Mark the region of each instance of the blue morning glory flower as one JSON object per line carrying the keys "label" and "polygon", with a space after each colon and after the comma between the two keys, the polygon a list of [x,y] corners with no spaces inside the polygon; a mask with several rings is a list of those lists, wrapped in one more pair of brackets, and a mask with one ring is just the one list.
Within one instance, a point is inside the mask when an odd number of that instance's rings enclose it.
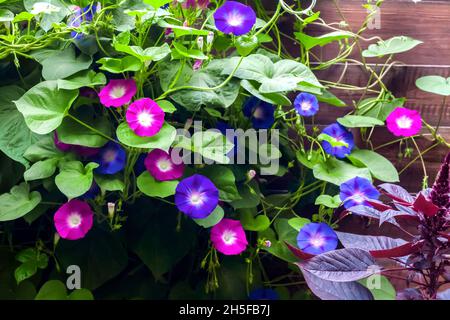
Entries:
{"label": "blue morning glory flower", "polygon": [[325,141],[321,142],[323,148],[325,152],[338,158],[345,158],[351,152],[354,147],[354,141],[353,134],[349,131],[343,126],[337,123],[335,123],[330,125],[323,129],[322,133],[324,133],[334,138],[338,141],[347,143],[349,146],[339,146],[333,147],[329,142]]}
{"label": "blue morning glory flower", "polygon": [[251,31],[256,22],[256,14],[251,7],[239,2],[233,1],[226,1],[223,5],[216,10],[214,14],[215,25],[217,29],[226,34],[232,34],[236,36],[240,36],[246,34]]}
{"label": "blue morning glory flower", "polygon": [[[91,22],[92,21],[95,14],[99,9],[99,5],[90,5],[83,8],[77,7],[76,8],[72,17],[70,19],[69,17],[68,26],[71,27],[80,27],[83,21],[87,22]],[[83,34],[81,33],[77,33],[76,31],[72,31],[70,36],[74,39],[79,40],[83,38]]]}
{"label": "blue morning glory flower", "polygon": [[275,290],[267,288],[260,288],[254,290],[250,292],[249,297],[250,300],[279,300],[279,295]]}
{"label": "blue morning glory flower", "polygon": [[269,103],[263,101],[255,97],[251,97],[244,103],[243,110],[244,115],[251,120],[254,129],[266,129],[270,128],[273,124],[275,119],[274,118],[274,112],[275,110],[273,105]]}
{"label": "blue morning glory flower", "polygon": [[318,100],[316,96],[308,93],[300,93],[296,98],[294,101],[294,107],[298,114],[302,116],[311,116],[315,115],[318,111],[319,109],[319,105]]}
{"label": "blue morning glory flower", "polygon": [[345,208],[349,208],[358,205],[372,206],[368,202],[369,199],[377,200],[380,195],[379,191],[376,189],[368,179],[360,177],[355,177],[345,182],[340,185],[340,198],[343,202]]}
{"label": "blue morning glory flower", "polygon": [[104,145],[100,150],[96,156],[93,160],[100,165],[95,170],[96,173],[103,174],[114,174],[124,169],[126,162],[126,153],[124,149],[118,144],[111,141]]}
{"label": "blue morning glory flower", "polygon": [[303,251],[310,254],[319,254],[330,251],[336,249],[338,243],[338,239],[337,235],[333,229],[329,225],[325,223],[308,223],[300,229],[300,231],[297,237],[297,243],[299,248]]}

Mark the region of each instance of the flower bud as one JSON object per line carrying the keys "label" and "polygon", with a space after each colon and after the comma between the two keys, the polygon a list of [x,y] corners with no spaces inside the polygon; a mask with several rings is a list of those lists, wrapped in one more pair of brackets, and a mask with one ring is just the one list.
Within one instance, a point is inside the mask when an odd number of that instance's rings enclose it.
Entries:
{"label": "flower bud", "polygon": [[198,37],[197,40],[197,45],[199,50],[202,51],[203,51],[204,43],[204,38],[202,37]]}
{"label": "flower bud", "polygon": [[108,202],[107,204],[108,212],[108,216],[111,220],[114,216],[115,210],[115,203],[111,202]]}
{"label": "flower bud", "polygon": [[207,45],[209,48],[212,44],[214,40],[214,33],[210,31],[207,36],[206,43],[207,41]]}

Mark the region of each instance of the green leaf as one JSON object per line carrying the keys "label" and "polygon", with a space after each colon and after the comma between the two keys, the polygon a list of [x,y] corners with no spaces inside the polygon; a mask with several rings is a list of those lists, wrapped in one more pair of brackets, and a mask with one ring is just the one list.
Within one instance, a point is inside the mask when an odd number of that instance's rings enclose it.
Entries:
{"label": "green leaf", "polygon": [[207,166],[203,169],[199,171],[199,173],[209,178],[219,190],[219,195],[221,200],[226,201],[232,201],[241,198],[238,191],[236,187],[235,178],[233,171],[224,166],[218,165],[210,165],[212,166]]}
{"label": "green leaf", "polygon": [[154,9],[157,9],[171,2],[171,0],[144,0],[144,3],[151,5]]}
{"label": "green leaf", "polygon": [[88,69],[92,62],[92,58],[90,56],[83,54],[76,56],[74,48],[71,46],[62,51],[58,50],[47,51],[43,59],[37,58],[38,62],[42,65],[42,75],[45,80],[54,80],[63,79],[70,76],[75,74],[80,71]]}
{"label": "green leaf", "polygon": [[167,43],[165,43],[161,46],[151,47],[144,49],[138,46],[131,46],[125,45],[121,43],[115,42],[114,47],[117,51],[126,53],[139,59],[143,63],[147,61],[157,61],[161,60],[167,56],[171,51]]}
{"label": "green leaf", "polygon": [[173,206],[169,206],[160,202],[150,204],[146,202],[139,206],[140,210],[134,210],[133,214],[129,215],[127,222],[128,239],[129,247],[144,263],[151,271],[154,277],[158,280],[162,280],[162,275],[169,271],[171,268],[185,256],[195,243],[198,232],[195,227],[195,223],[188,219],[182,219],[180,229],[177,230],[177,213]]}
{"label": "green leaf", "polygon": [[329,182],[338,186],[350,179],[351,179],[357,176],[364,178],[366,178],[371,181],[371,176],[369,170],[365,168],[359,168],[340,160],[333,158],[329,158],[326,163],[321,163],[317,164],[313,167],[313,171],[314,177],[320,180],[324,181]]}
{"label": "green leaf", "polygon": [[386,182],[399,182],[399,175],[395,167],[391,162],[381,155],[375,152],[368,150],[357,149],[353,150],[351,154],[347,156],[350,161],[355,165],[361,166],[361,164],[369,169],[370,173],[379,180]]}
{"label": "green leaf", "polygon": [[157,197],[164,198],[175,194],[175,191],[179,181],[175,180],[167,181],[157,181],[149,172],[145,171],[138,177],[137,182],[138,189],[146,195],[152,197]]}
{"label": "green leaf", "polygon": [[416,40],[410,37],[402,36],[397,36],[384,41],[380,41],[376,44],[369,45],[368,49],[364,50],[361,54],[365,57],[381,57],[385,55],[389,55],[408,51],[412,49],[418,45],[423,43],[422,41]]}
{"label": "green leaf", "polygon": [[41,160],[37,162],[36,162],[28,169],[24,172],[24,177],[25,181],[30,181],[44,179],[49,177],[53,175],[55,172],[60,159],[61,158],[51,158],[49,159]]}
{"label": "green leaf", "polygon": [[45,283],[41,288],[35,298],[35,300],[66,300],[67,296],[66,286],[60,281],[58,280],[50,280]]}
{"label": "green leaf", "polygon": [[82,87],[93,87],[102,85],[106,84],[106,76],[102,73],[96,73],[91,70],[84,70],[71,76],[66,79],[58,79],[57,81],[58,89],[74,90],[78,89]]}
{"label": "green leaf", "polygon": [[299,232],[301,228],[312,221],[306,218],[296,217],[288,220],[288,224],[297,231]]}
{"label": "green leaf", "polygon": [[416,86],[420,89],[424,91],[436,94],[445,96],[449,96],[450,94],[450,77],[446,78],[445,78],[441,76],[436,76],[430,75],[432,76],[425,76],[420,78],[416,80]]}
{"label": "green leaf", "polygon": [[241,80],[240,85],[247,91],[259,99],[272,104],[277,105],[290,106],[293,104],[292,103],[284,94],[280,93],[261,93],[256,86],[261,86],[255,81]]}
{"label": "green leaf", "polygon": [[[128,260],[128,255],[116,231],[114,233],[95,226],[86,234],[84,238],[74,241],[61,239],[57,244],[55,253],[62,270],[67,270],[67,266],[74,265],[80,266],[81,271],[81,287],[93,290],[115,277],[127,266]],[[134,215],[135,211],[130,216]]]}
{"label": "green leaf", "polygon": [[58,149],[56,147],[53,140],[53,137],[49,136],[43,136],[42,138],[32,145],[25,151],[24,156],[28,161],[34,162],[45,159],[63,157],[64,153]]}
{"label": "green leaf", "polygon": [[267,216],[263,214],[259,215],[256,214],[256,210],[248,208],[249,209],[241,209],[240,212],[240,220],[244,229],[246,230],[253,231],[263,231],[270,227],[270,223],[271,224],[270,220]]}
{"label": "green leaf", "polygon": [[338,208],[342,202],[339,195],[335,195],[334,197],[327,195],[321,195],[317,197],[315,201],[315,205],[322,205],[329,208]]}
{"label": "green leaf", "polygon": [[329,143],[332,147],[339,147],[341,146],[348,147],[348,143],[347,143],[344,141],[337,140],[337,139],[324,133],[322,133],[316,138],[320,141],[325,141]]}
{"label": "green leaf", "polygon": [[24,0],[23,2],[25,9],[29,12],[33,13],[33,9],[36,9],[36,4],[51,4],[52,8],[51,12],[39,13],[42,17],[39,22],[39,26],[46,32],[51,29],[54,23],[58,23],[62,21],[70,12],[67,5],[61,0]]}
{"label": "green leaf", "polygon": [[121,73],[129,71],[139,71],[142,66],[142,62],[137,58],[133,56],[127,56],[122,58],[113,58],[105,57],[98,60],[97,63],[102,65],[98,68],[112,73]]}
{"label": "green leaf", "polygon": [[162,127],[160,131],[155,135],[151,137],[142,137],[135,134],[126,122],[122,122],[118,127],[116,133],[119,141],[128,146],[137,148],[148,149],[158,148],[163,150],[168,151],[170,147],[174,141],[176,136],[176,129],[170,125],[165,122]]}
{"label": "green leaf", "polygon": [[286,242],[296,247],[296,239],[298,232],[293,228],[289,224],[288,219],[280,218],[274,221],[274,227],[275,231],[270,228],[262,232],[258,233],[258,238],[263,238],[268,240],[272,243],[270,247],[264,247],[263,249],[267,251],[273,255],[285,261],[295,263],[293,262],[298,262],[298,258],[294,256],[288,248],[285,243]]}
{"label": "green leaf", "polygon": [[248,56],[252,51],[258,47],[259,43],[259,41],[257,37],[253,35],[254,36],[248,36],[244,35],[237,38],[235,43],[237,51],[241,56]]}
{"label": "green leaf", "polygon": [[372,127],[378,125],[383,126],[384,122],[376,118],[374,118],[366,116],[350,115],[346,115],[346,116],[339,118],[337,118],[337,122],[344,126],[348,128],[349,128]]}
{"label": "green leaf", "polygon": [[333,31],[335,32],[328,33],[317,37],[313,37],[306,34],[302,32],[296,32],[294,33],[297,40],[298,40],[302,43],[306,50],[310,50],[316,46],[320,46],[322,47],[330,43],[344,39],[347,39],[353,37],[352,33],[345,31]]}
{"label": "green leaf", "polygon": [[[20,12],[15,16],[13,21],[14,23],[19,22],[26,21],[30,21],[34,16],[33,14],[26,12]],[[1,0],[0,2],[1,4]]]}
{"label": "green leaf", "polygon": [[322,89],[322,91],[320,95],[316,95],[317,99],[321,102],[327,103],[327,104],[339,107],[344,107],[348,105],[343,101],[338,98],[333,94],[327,90],[326,89]]}
{"label": "green leaf", "polygon": [[18,86],[7,86],[5,87],[0,87],[0,150],[10,158],[23,164],[28,167],[28,161],[23,156],[24,152],[35,142],[39,139],[38,135],[30,131],[26,124],[22,114],[17,109],[13,101],[18,99],[26,92]]}
{"label": "green leaf", "polygon": [[[274,63],[267,56],[260,54],[253,54],[244,58],[235,72],[234,76],[241,79],[249,80],[253,80],[261,83],[259,90],[262,93],[286,92],[295,90],[299,84],[304,84],[320,88],[323,87],[308,67],[298,62],[291,60],[281,60]],[[234,71],[241,58],[235,57],[229,59],[229,62],[225,64],[222,73],[229,75]]]}
{"label": "green leaf", "polygon": [[[171,43],[174,47],[176,51],[175,52],[179,55],[175,55],[174,58],[178,58],[185,57],[200,60],[204,60],[209,58],[201,51],[197,49],[189,49],[182,45],[182,44],[175,42]],[[174,54],[174,52],[171,53]]]}
{"label": "green leaf", "polygon": [[176,111],[177,110],[175,106],[170,101],[166,100],[159,100],[157,103],[160,107],[165,113],[169,113],[170,114]]}
{"label": "green leaf", "polygon": [[37,272],[37,268],[36,261],[32,260],[25,262],[15,269],[14,276],[16,280],[17,284],[18,284],[24,280],[29,278],[33,276]]}
{"label": "green leaf", "polygon": [[[396,300],[396,291],[392,284],[390,283],[389,279],[384,276],[380,275],[374,275],[368,278],[357,281],[368,288],[372,294],[375,300]],[[379,284],[375,277],[379,277],[380,281]],[[379,287],[375,287],[379,285]]]}
{"label": "green leaf", "polygon": [[211,130],[208,130],[204,132],[198,132],[194,133],[191,139],[192,144],[192,148],[191,150],[200,154],[204,157],[208,159],[213,160],[218,163],[228,164],[230,160],[227,155],[232,149],[234,145],[220,132]]}
{"label": "green leaf", "polygon": [[69,300],[94,300],[94,297],[91,291],[87,289],[85,289],[81,288],[83,289],[78,289],[71,292],[67,298]]}
{"label": "green leaf", "polygon": [[61,167],[60,172],[55,178],[55,182],[59,190],[64,194],[70,199],[80,196],[87,192],[90,188],[92,184],[93,180],[93,170],[98,167],[98,163],[90,162],[85,166],[79,161],[69,161],[71,162],[64,163],[62,169]]}
{"label": "green leaf", "polygon": [[107,191],[123,191],[125,187],[123,180],[123,178],[116,175],[94,175],[94,179],[96,183],[97,183],[103,194]]}
{"label": "green leaf", "polygon": [[259,194],[259,190],[258,183],[252,181],[247,184],[243,184],[238,187],[238,189],[241,199],[232,200],[231,204],[234,209],[253,208],[259,205],[261,200]]}
{"label": "green leaf", "polygon": [[0,23],[3,22],[10,22],[14,20],[14,13],[9,10],[1,8],[0,9]]}
{"label": "green leaf", "polygon": [[189,27],[185,27],[181,25],[177,25],[168,23],[161,19],[158,23],[159,26],[163,28],[168,29],[168,28],[172,29],[174,33],[176,38],[177,38],[188,35],[201,36],[206,36],[208,35],[210,31],[208,30],[201,30]]}
{"label": "green leaf", "polygon": [[297,159],[301,164],[310,169],[313,169],[314,166],[319,163],[323,162],[322,153],[318,150],[313,150],[307,153],[303,153],[303,152],[299,150],[296,154]]}
{"label": "green leaf", "polygon": [[43,269],[47,268],[48,262],[48,256],[44,253],[40,252],[34,248],[28,248],[19,252],[15,257],[18,261],[22,263],[19,267],[17,267],[14,274],[16,279],[17,285],[24,280],[30,278],[36,273],[38,268]]}
{"label": "green leaf", "polygon": [[218,223],[223,219],[224,215],[224,211],[221,206],[218,205],[206,218],[200,219],[193,219],[193,221],[204,228],[208,228],[212,227]]}
{"label": "green leaf", "polygon": [[358,115],[361,115],[379,119],[381,121],[385,121],[389,114],[397,107],[401,107],[405,102],[405,98],[386,97],[383,101],[379,101],[375,98],[368,98],[363,100],[359,103],[356,111]]}
{"label": "green leaf", "polygon": [[[204,88],[211,88],[221,85],[227,77],[220,74],[229,59],[217,59],[211,61],[207,66],[194,72],[191,67],[179,61],[174,61],[170,63],[160,64],[159,72],[160,74],[160,83],[163,91],[169,90],[170,85],[175,78],[181,67],[182,71],[174,87],[189,86]],[[189,89],[177,91],[170,95],[170,98],[190,111],[195,111],[199,110],[203,107],[218,107],[227,108],[234,103],[239,93],[239,84],[236,79],[232,79],[219,89],[215,90],[201,90]]]}
{"label": "green leaf", "polygon": [[8,221],[17,219],[23,216],[35,208],[39,204],[41,200],[41,196],[39,192],[35,191],[30,193],[29,186],[25,183],[21,183],[20,185],[12,187],[9,194],[7,193],[0,195],[0,221]]}
{"label": "green leaf", "polygon": [[57,81],[44,81],[31,88],[18,100],[14,102],[24,117],[27,125],[30,129],[32,131],[39,134],[45,134],[49,133],[58,127],[67,113],[73,102],[78,95],[78,90],[58,90],[57,85]]}
{"label": "green leaf", "polygon": [[[58,139],[63,143],[97,148],[104,145],[109,141],[105,137],[87,129],[76,121],[70,117],[66,117],[57,129]],[[106,136],[111,136],[112,129],[109,118],[99,116],[94,114],[94,110],[89,107],[80,107],[74,112],[73,116],[85,123],[95,128]]]}

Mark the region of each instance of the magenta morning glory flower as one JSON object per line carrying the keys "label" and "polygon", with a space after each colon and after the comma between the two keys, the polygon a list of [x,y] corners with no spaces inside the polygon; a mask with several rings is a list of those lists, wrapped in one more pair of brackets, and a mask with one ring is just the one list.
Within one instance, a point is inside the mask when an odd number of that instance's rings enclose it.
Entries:
{"label": "magenta morning glory flower", "polygon": [[126,114],[126,120],[131,129],[135,132],[134,133],[140,136],[153,136],[159,132],[163,125],[164,121],[165,113],[159,106],[156,102],[151,99],[147,98],[143,98],[133,102],[128,108]]}
{"label": "magenta morning glory flower", "polygon": [[180,181],[176,188],[175,201],[177,208],[188,216],[195,219],[200,219],[205,218],[210,215],[217,205],[219,200],[219,192],[218,190],[211,180],[204,176],[199,174],[195,174],[192,176],[184,179]]}
{"label": "magenta morning glory flower", "polygon": [[354,141],[353,134],[344,127],[337,123],[335,123],[330,125],[323,129],[322,133],[324,133],[332,137],[338,141],[347,143],[349,146],[341,146],[333,147],[329,142],[325,141],[321,142],[323,148],[325,152],[338,158],[345,158],[351,152],[354,147]]}
{"label": "magenta morning glory flower", "polygon": [[268,129],[273,125],[274,121],[274,110],[275,112],[274,106],[270,104],[255,97],[251,97],[244,103],[243,110],[244,115],[251,120],[254,129]]}
{"label": "magenta morning glory flower", "polygon": [[96,157],[92,160],[100,165],[95,169],[94,169],[96,173],[103,174],[114,174],[120,171],[125,167],[126,161],[126,153],[124,149],[118,144],[114,142],[110,141],[104,146],[100,150],[96,156]]}
{"label": "magenta morning glory flower", "polygon": [[376,188],[372,184],[368,179],[360,177],[355,177],[348,180],[340,185],[340,198],[343,202],[345,208],[349,208],[358,205],[362,205],[371,206],[368,200],[372,199],[375,200],[379,199],[380,194]]}
{"label": "magenta morning glory flower", "polygon": [[411,110],[406,108],[398,107],[392,111],[389,115],[386,120],[388,130],[396,136],[410,137],[419,133],[421,129],[422,125],[422,121],[421,116],[419,112],[415,110]]}
{"label": "magenta morning glory flower", "polygon": [[235,1],[226,1],[222,6],[218,8],[214,14],[215,25],[218,30],[226,34],[232,34],[236,36],[240,36],[248,33],[253,27],[256,22],[256,15],[254,11],[251,7]]}
{"label": "magenta morning glory flower", "polygon": [[137,90],[136,84],[133,79],[121,79],[119,80],[110,80],[106,86],[102,88],[99,94],[100,101],[104,106],[109,107],[120,107],[130,102]]}
{"label": "magenta morning glory flower", "polygon": [[308,223],[300,229],[300,231],[297,237],[297,243],[299,248],[303,251],[310,254],[319,254],[336,249],[338,243],[338,239],[336,233],[330,226],[325,223]]}
{"label": "magenta morning glory flower", "polygon": [[236,255],[242,253],[246,248],[248,244],[245,232],[242,226],[240,221],[236,220],[228,219],[224,218],[217,224],[212,227],[210,237],[212,243],[215,249],[223,254],[228,255]]}
{"label": "magenta morning glory flower", "polygon": [[307,93],[300,93],[296,98],[294,101],[294,107],[298,114],[302,116],[311,116],[315,115],[318,111],[319,109],[319,105],[318,100],[315,95],[314,95]]}
{"label": "magenta morning glory flower", "polygon": [[150,174],[157,180],[161,181],[174,180],[182,177],[184,170],[184,164],[175,164],[172,160],[169,153],[163,150],[159,149],[154,149],[149,153],[145,159],[144,163],[145,167]]}
{"label": "magenta morning glory flower", "polygon": [[54,216],[54,221],[55,227],[58,233],[62,238],[70,240],[75,240],[83,238],[91,228],[93,224],[93,213],[88,204],[80,200],[73,199],[62,205],[56,212]]}

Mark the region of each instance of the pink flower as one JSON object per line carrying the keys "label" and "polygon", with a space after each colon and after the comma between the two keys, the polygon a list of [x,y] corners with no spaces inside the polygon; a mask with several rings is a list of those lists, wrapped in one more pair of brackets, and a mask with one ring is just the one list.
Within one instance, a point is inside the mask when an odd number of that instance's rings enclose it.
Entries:
{"label": "pink flower", "polygon": [[417,111],[408,109],[406,108],[398,107],[389,114],[386,120],[388,130],[396,136],[400,136],[407,137],[415,135],[419,133],[421,129],[422,125],[421,114]]}
{"label": "pink flower", "polygon": [[73,199],[62,205],[56,212],[54,216],[54,222],[57,232],[62,238],[70,240],[75,240],[83,238],[91,228],[93,224],[93,213],[88,204],[80,200]]}
{"label": "pink flower", "polygon": [[120,107],[130,102],[137,90],[135,81],[132,79],[124,79],[120,80],[110,80],[108,84],[104,87],[102,89],[99,94],[100,101],[104,106],[109,107]]}
{"label": "pink flower", "polygon": [[137,135],[146,137],[153,136],[159,132],[164,122],[165,112],[160,108],[156,102],[148,98],[143,98],[133,102],[128,108],[126,115],[126,120],[130,127]]}
{"label": "pink flower", "polygon": [[245,250],[248,243],[246,237],[246,235],[240,221],[236,220],[228,219],[222,219],[219,223],[212,227],[210,237],[214,247],[220,252],[226,255],[236,255],[241,253]]}
{"label": "pink flower", "polygon": [[184,164],[175,164],[170,157],[170,154],[160,149],[153,149],[147,156],[144,161],[144,164],[148,172],[157,180],[161,181],[174,180],[182,177],[184,170]]}

